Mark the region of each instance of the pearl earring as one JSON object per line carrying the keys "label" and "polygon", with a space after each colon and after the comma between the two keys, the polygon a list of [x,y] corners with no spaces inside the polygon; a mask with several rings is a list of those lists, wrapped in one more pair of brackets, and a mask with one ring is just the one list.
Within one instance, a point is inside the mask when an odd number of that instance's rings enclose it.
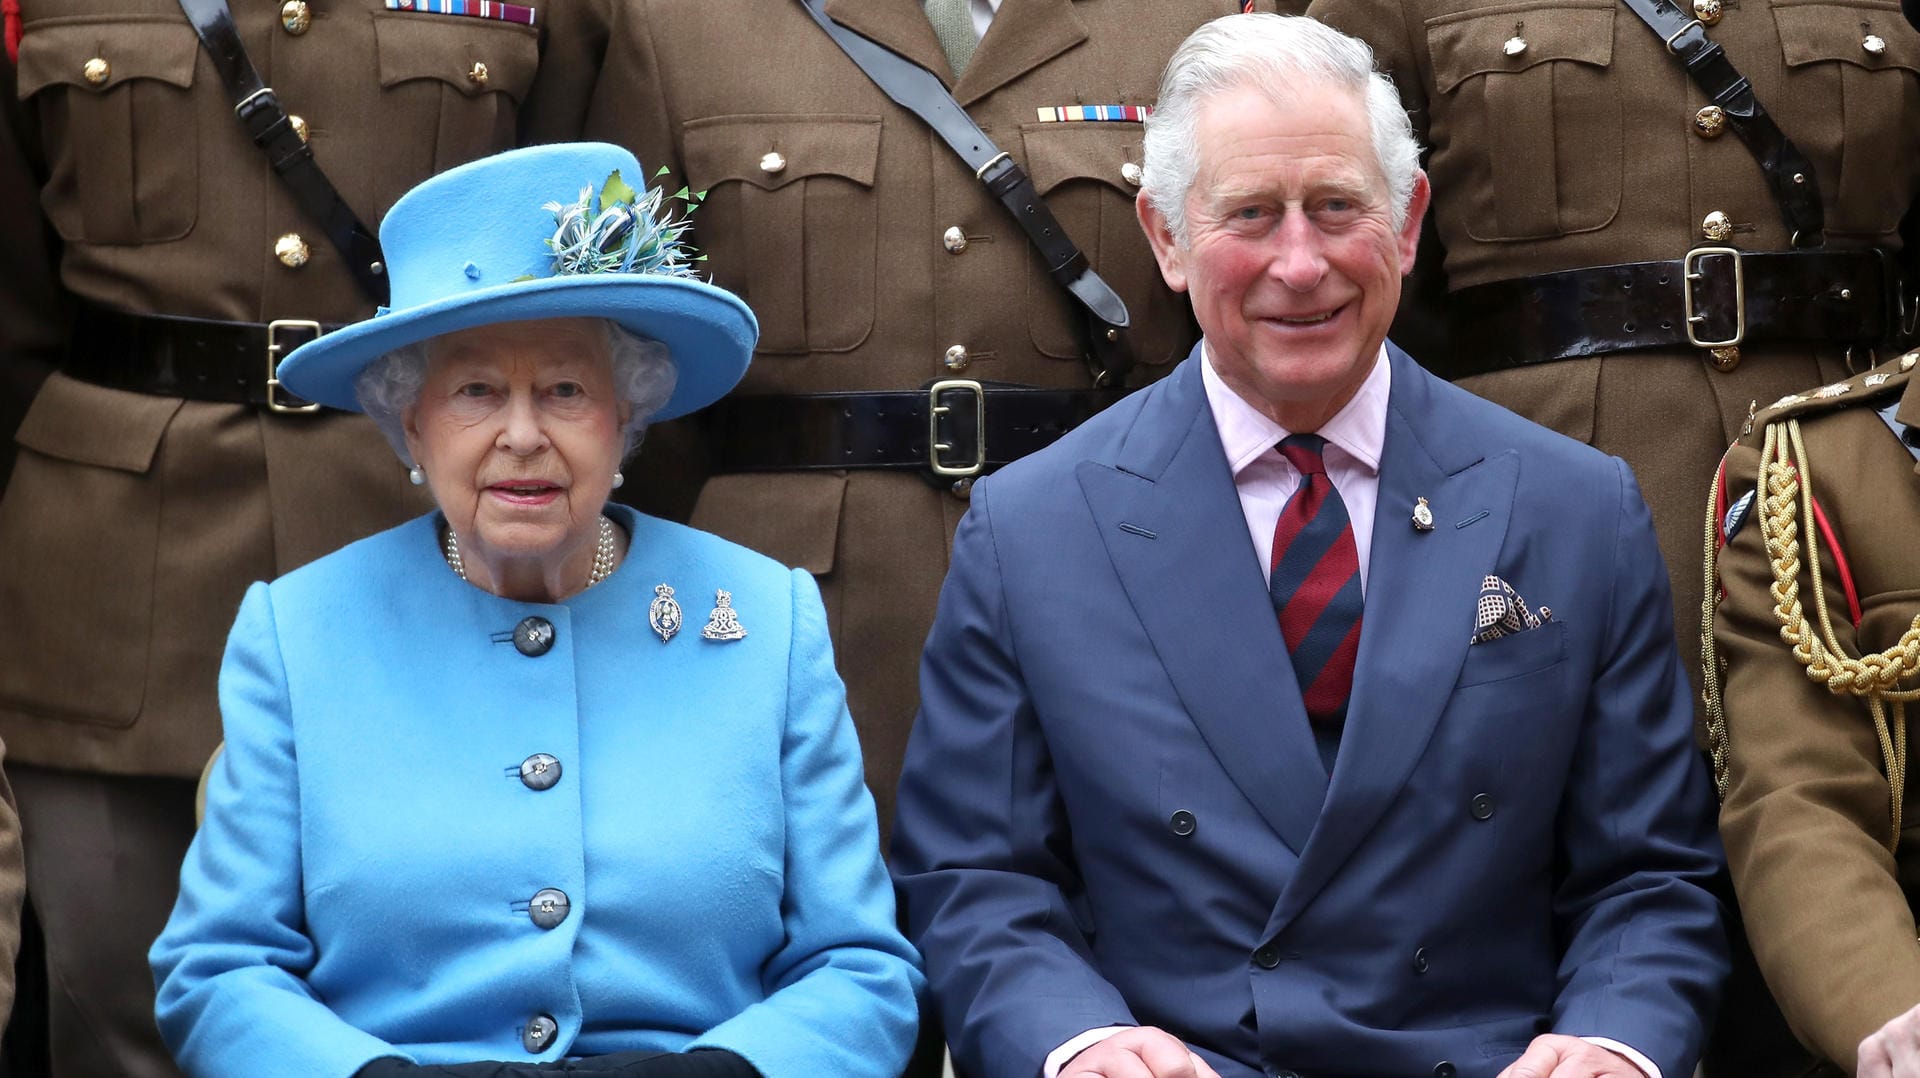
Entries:
{"label": "pearl earring", "polygon": [[612,477],[611,486],[616,489],[620,487],[624,484],[624,473],[620,470],[616,469]]}
{"label": "pearl earring", "polygon": [[419,486],[424,485],[426,481],[426,474],[424,468],[417,464],[410,468],[408,475],[409,480],[412,485]]}

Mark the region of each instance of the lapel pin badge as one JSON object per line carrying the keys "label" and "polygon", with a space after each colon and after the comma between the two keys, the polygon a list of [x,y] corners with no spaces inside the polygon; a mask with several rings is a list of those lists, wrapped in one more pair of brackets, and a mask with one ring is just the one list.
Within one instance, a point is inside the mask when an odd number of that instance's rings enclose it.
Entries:
{"label": "lapel pin badge", "polygon": [[1413,510],[1411,518],[1414,529],[1420,532],[1428,532],[1434,530],[1434,518],[1427,499],[1423,497],[1419,497]]}
{"label": "lapel pin badge", "polygon": [[681,608],[673,597],[674,589],[663,582],[655,587],[656,596],[649,607],[649,625],[660,637],[663,643],[669,642],[682,626],[683,616]]}
{"label": "lapel pin badge", "polygon": [[717,589],[716,606],[710,615],[708,624],[702,629],[702,637],[707,640],[724,641],[740,640],[748,633],[740,623],[732,605],[732,597],[730,592],[724,589]]}

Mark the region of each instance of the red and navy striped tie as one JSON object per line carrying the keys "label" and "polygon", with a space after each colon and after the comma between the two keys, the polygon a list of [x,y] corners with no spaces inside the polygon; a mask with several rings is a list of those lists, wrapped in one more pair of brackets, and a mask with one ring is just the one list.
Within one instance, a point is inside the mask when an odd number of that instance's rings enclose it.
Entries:
{"label": "red and navy striped tie", "polygon": [[1362,620],[1363,602],[1355,541],[1345,505],[1327,475],[1322,454],[1326,441],[1317,435],[1302,434],[1286,437],[1277,449],[1302,475],[1301,485],[1283,509],[1276,524],[1271,562],[1270,595],[1298,680],[1306,710],[1329,767],[1347,711]]}

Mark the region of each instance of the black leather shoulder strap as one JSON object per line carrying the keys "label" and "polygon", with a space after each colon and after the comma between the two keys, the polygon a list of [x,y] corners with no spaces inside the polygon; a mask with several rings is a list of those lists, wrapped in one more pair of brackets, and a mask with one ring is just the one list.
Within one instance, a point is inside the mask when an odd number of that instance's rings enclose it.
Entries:
{"label": "black leather shoulder strap", "polygon": [[887,96],[925,122],[960,157],[1021,226],[1043,258],[1052,277],[1074,297],[1085,313],[1089,347],[1087,359],[1095,387],[1122,387],[1134,360],[1126,332],[1130,319],[1124,301],[1101,279],[1041,198],[1030,179],[1009,155],[999,150],[950,95],[937,75],[829,19],[824,12],[824,0],[799,0],[810,16]]}
{"label": "black leather shoulder strap", "polygon": [[319,167],[309,146],[296,132],[273,90],[264,84],[246,52],[233,22],[227,0],[178,0],[227,89],[238,118],[254,143],[265,152],[273,169],[290,190],[301,209],[320,225],[363,291],[379,306],[388,304],[389,290],[385,261],[376,237],[354,214]]}
{"label": "black leather shoulder strap", "polygon": [[1818,247],[1824,244],[1824,210],[1812,164],[1785,135],[1757,99],[1748,80],[1737,71],[1719,44],[1707,38],[1701,22],[1669,0],[1623,0],[1627,7],[1660,38],[1710,100],[1724,110],[1729,124],[1759,163],[1796,247]]}

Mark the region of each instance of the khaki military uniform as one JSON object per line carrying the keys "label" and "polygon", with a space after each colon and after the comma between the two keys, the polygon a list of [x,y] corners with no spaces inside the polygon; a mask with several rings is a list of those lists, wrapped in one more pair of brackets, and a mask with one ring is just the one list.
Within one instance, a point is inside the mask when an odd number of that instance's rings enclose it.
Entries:
{"label": "khaki military uniform", "polygon": [[[1920,686],[1920,545],[1920,376],[1918,352],[1832,387],[1803,391],[1760,413],[1724,463],[1725,486],[1708,525],[1733,532],[1717,562],[1723,594],[1713,624],[1725,715],[1714,714],[1719,777],[1723,785],[1722,832],[1753,949],[1780,1006],[1801,1040],[1851,1074],[1861,1039],[1920,1003],[1920,953],[1914,912],[1920,896],[1920,782],[1906,777],[1896,806],[1889,775],[1900,776],[1920,734],[1920,706],[1892,698]],[[1794,464],[1750,502],[1770,442],[1775,460]],[[1855,661],[1900,646],[1881,681]],[[1827,529],[1810,519],[1795,474],[1805,477]],[[1901,828],[1898,850],[1891,852],[1896,817]],[[1783,641],[1783,625],[1800,644]],[[1899,749],[1890,769],[1886,748]]]}
{"label": "khaki military uniform", "polygon": [[[57,1074],[149,1074],[168,1070],[153,1027],[144,948],[165,920],[192,825],[192,783],[220,737],[215,684],[225,637],[245,587],[423,510],[428,504],[367,419],[340,414],[280,415],[261,408],[110,389],[55,372],[40,389],[17,432],[19,455],[0,512],[0,731],[21,774],[30,884],[49,941]],[[58,290],[79,301],[124,312],[260,323],[283,318],[345,323],[373,310],[317,224],[301,210],[241,128],[219,75],[174,0],[24,0],[19,59],[7,73],[20,102],[0,131],[0,191],[33,185],[58,246]],[[255,67],[305,129],[320,165],[357,216],[372,226],[401,194],[433,173],[514,145],[537,109],[544,135],[568,137],[594,71],[573,53],[579,19],[604,20],[598,0],[534,0],[539,29],[488,19],[388,10],[381,0],[232,0],[233,19]],[[23,368],[50,359],[47,342],[67,339],[53,304],[0,306],[0,362]],[[45,261],[21,288],[51,292],[55,269]]]}
{"label": "khaki military uniform", "polygon": [[[936,379],[958,377],[1058,388],[1089,388],[1078,313],[1006,211],[922,122],[887,99],[792,0],[756,0],[728,5],[722,17],[707,0],[635,0],[625,6],[597,99],[595,135],[632,146],[648,168],[671,168],[670,184],[707,192],[692,221],[715,281],[745,297],[761,321],[760,347],[738,395],[917,389]],[[835,20],[942,75],[957,100],[995,143],[1023,166],[1068,233],[1129,306],[1138,361],[1129,385],[1151,382],[1185,356],[1197,336],[1185,299],[1166,289],[1134,213],[1143,133],[1138,122],[1040,122],[1040,108],[1075,105],[1149,105],[1173,49],[1202,22],[1240,9],[1234,0],[1006,0],[957,82],[920,5],[910,0],[832,0],[825,9]],[[884,829],[890,824],[899,763],[917,704],[917,668],[966,491],[907,473],[852,470],[714,475],[699,492],[691,523],[817,574]],[[700,446],[697,420],[649,435],[649,452]]]}

